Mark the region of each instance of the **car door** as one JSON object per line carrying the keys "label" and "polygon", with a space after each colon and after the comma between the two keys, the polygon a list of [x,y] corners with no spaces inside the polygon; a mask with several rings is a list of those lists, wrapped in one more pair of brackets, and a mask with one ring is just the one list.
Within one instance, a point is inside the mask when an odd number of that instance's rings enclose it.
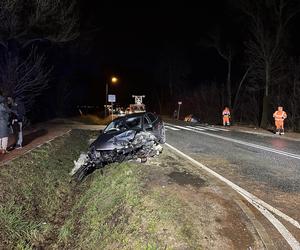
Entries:
{"label": "car door", "polygon": [[159,140],[161,143],[165,143],[166,140],[165,131],[164,125],[160,117],[152,113],[148,112],[147,115],[147,116],[151,122],[153,131],[152,132]]}
{"label": "car door", "polygon": [[143,122],[144,130],[149,132],[153,132],[153,126],[151,121],[147,115],[144,115],[143,118]]}
{"label": "car door", "polygon": [[151,131],[158,139],[159,137],[159,131],[158,124],[159,126],[158,118],[154,115],[151,113],[146,113],[145,116],[149,124],[148,126],[149,126],[148,132],[149,131]]}

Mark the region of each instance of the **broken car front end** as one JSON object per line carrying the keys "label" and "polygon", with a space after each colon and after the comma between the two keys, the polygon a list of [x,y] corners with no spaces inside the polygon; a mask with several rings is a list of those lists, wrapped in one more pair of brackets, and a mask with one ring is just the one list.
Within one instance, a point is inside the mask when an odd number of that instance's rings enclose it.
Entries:
{"label": "broken car front end", "polygon": [[160,144],[166,141],[162,140],[150,132],[139,129],[135,130],[131,129],[120,130],[116,128],[110,128],[100,135],[98,137],[90,146],[87,154],[81,156],[77,162],[75,162],[75,169],[73,169],[72,173],[77,180],[80,181],[87,175],[94,171],[95,169],[104,167],[105,165],[116,162],[120,163],[129,160],[136,160],[140,159],[141,162],[146,162],[148,158],[158,155],[162,152],[162,148]]}

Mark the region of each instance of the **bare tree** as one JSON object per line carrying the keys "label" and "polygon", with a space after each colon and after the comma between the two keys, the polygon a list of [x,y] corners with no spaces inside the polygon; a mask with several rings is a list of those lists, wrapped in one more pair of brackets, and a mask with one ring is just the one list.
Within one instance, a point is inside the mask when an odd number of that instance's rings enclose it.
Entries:
{"label": "bare tree", "polygon": [[233,105],[232,108],[234,112],[237,107],[239,98],[240,98],[240,95],[243,83],[244,83],[247,76],[251,68],[250,65],[245,72],[241,80],[240,81],[235,94]]}
{"label": "bare tree", "polygon": [[2,58],[0,62],[0,77],[1,89],[6,93],[22,99],[26,108],[31,109],[34,99],[47,87],[50,73],[51,73],[51,68],[45,67],[45,57],[43,54],[39,54],[35,48],[32,48],[26,58],[19,60],[13,56],[10,52],[3,53]]}
{"label": "bare tree", "polygon": [[59,0],[30,0],[26,1],[20,0],[1,0],[0,5],[0,28],[1,32],[0,36],[2,45],[6,48],[8,40],[13,39],[17,40],[21,43],[23,48],[35,42],[44,41],[58,42],[61,43],[76,39],[79,35],[78,28],[78,15],[76,11],[76,2],[73,0],[69,1]]}
{"label": "bare tree", "polygon": [[[222,109],[221,96],[222,94],[217,82],[205,82],[198,86],[194,89],[190,91],[190,95],[194,98],[186,98],[192,100],[192,102],[190,105],[190,110],[194,110],[195,114],[199,116],[201,120],[218,124],[221,123],[221,115]],[[198,102],[194,102],[195,98]],[[188,101],[187,99],[185,103]]]}
{"label": "bare tree", "polygon": [[260,96],[258,92],[254,89],[248,86],[246,86],[242,92],[241,97],[240,97],[242,100],[237,108],[239,112],[234,112],[239,114],[235,118],[235,120],[239,118],[239,122],[242,123],[253,124],[257,126],[259,126],[260,116],[259,118],[260,100]]}
{"label": "bare tree", "polygon": [[285,98],[287,101],[287,107],[289,111],[288,114],[288,120],[291,127],[294,131],[300,129],[300,59],[298,58],[294,58],[290,60],[289,67],[289,79],[288,84],[285,90]]}
{"label": "bare tree", "polygon": [[170,112],[174,105],[180,99],[184,97],[184,93],[188,91],[186,83],[188,82],[189,74],[191,73],[191,69],[187,59],[185,51],[181,51],[175,50],[169,47],[162,51],[161,55],[157,64],[156,78],[158,84],[154,94],[157,98],[160,107],[165,113],[166,111]]}
{"label": "bare tree", "polygon": [[212,33],[209,38],[209,41],[207,41],[207,46],[210,46],[214,48],[218,52],[219,56],[223,58],[226,61],[227,67],[226,90],[226,98],[227,104],[231,109],[232,105],[232,83],[231,79],[232,67],[232,63],[234,55],[234,50],[232,44],[229,43],[231,42],[226,41],[222,41],[221,37],[221,33],[219,29],[218,30]]}
{"label": "bare tree", "polygon": [[78,16],[76,12],[75,0],[70,1],[56,0],[30,0],[26,1],[20,0],[0,0],[0,42],[1,46],[0,51],[2,58],[0,65],[1,76],[0,77],[0,87],[7,93],[23,99],[25,102],[27,111],[29,111],[36,97],[41,94],[44,89],[47,88],[52,67],[46,65],[46,54],[40,52],[39,46],[42,43],[64,43],[75,39],[79,36],[78,29]]}
{"label": "bare tree", "polygon": [[271,86],[278,85],[282,83],[284,76],[284,68],[282,67],[285,56],[283,48],[286,32],[291,19],[299,12],[299,6],[296,1],[290,0],[272,0],[252,1],[248,1],[243,1],[242,8],[244,13],[249,17],[250,23],[250,36],[249,40],[246,44],[248,57],[251,68],[251,74],[252,83],[256,85],[257,90],[263,90],[264,94],[262,114],[260,125],[262,127],[266,127],[269,113],[269,108],[270,102],[269,98],[271,89]]}

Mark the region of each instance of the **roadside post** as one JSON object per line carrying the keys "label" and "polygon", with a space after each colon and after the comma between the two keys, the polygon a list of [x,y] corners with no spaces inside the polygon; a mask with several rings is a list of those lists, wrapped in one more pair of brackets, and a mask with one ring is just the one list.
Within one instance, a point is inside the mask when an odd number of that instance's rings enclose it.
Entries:
{"label": "roadside post", "polygon": [[112,103],[111,104],[111,112],[112,112],[111,116],[111,120],[113,120],[113,103],[116,102],[116,95],[108,95],[108,102]]}
{"label": "roadside post", "polygon": [[179,117],[180,112],[180,108],[182,104],[182,102],[180,101],[178,101],[178,107],[177,120],[179,120],[179,118],[180,116]]}

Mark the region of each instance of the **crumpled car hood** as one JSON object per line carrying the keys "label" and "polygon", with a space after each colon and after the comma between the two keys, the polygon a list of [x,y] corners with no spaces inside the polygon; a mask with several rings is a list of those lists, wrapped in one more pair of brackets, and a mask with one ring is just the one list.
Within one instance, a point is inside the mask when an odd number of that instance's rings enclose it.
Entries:
{"label": "crumpled car hood", "polygon": [[125,131],[115,131],[109,132],[102,134],[91,144],[90,148],[93,148],[98,151],[107,150],[112,150],[122,148],[122,142],[127,142],[133,139],[137,131],[133,130],[127,130]]}

